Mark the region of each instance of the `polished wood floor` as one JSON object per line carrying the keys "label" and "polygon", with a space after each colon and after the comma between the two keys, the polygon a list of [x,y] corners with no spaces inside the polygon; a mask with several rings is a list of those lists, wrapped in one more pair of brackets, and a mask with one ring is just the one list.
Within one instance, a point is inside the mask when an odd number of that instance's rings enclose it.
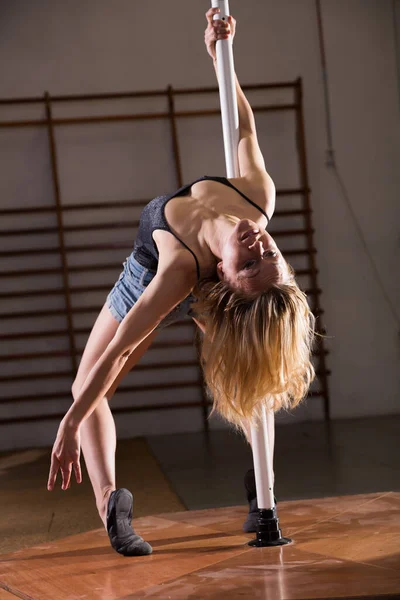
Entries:
{"label": "polished wood floor", "polygon": [[255,535],[242,533],[241,528],[247,510],[245,506],[172,513],[139,518],[135,522],[136,531],[153,545],[153,554],[147,557],[127,558],[119,555],[111,548],[105,531],[101,529],[0,556],[0,600],[12,600],[17,597],[27,600],[126,600],[135,598],[190,599],[263,599],[270,600],[354,598],[400,598],[400,493],[384,492],[373,494],[278,503],[278,512],[283,535],[294,538],[291,545],[274,548],[251,548],[247,544]]}

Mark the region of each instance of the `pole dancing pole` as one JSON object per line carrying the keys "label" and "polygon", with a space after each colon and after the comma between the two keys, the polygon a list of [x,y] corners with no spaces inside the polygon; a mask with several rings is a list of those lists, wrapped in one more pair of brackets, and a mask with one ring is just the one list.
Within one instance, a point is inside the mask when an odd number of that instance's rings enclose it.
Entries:
{"label": "pole dancing pole", "polygon": [[[257,538],[249,543],[250,546],[274,546],[288,544],[292,540],[282,537],[274,499],[273,488],[272,462],[269,449],[267,419],[267,412],[263,406],[261,418],[257,428],[253,423],[251,427],[251,436],[259,516],[257,526]],[[239,131],[239,119],[236,90],[232,37],[225,40],[218,40],[216,44],[216,52],[221,111],[227,178],[240,177],[238,157]],[[228,0],[212,0],[212,8],[220,8],[220,13],[214,15],[213,20],[226,20],[230,13]]]}
{"label": "pole dancing pole", "polygon": [[[220,100],[226,168],[228,178],[234,178],[240,176],[238,158],[239,128],[239,119],[236,90],[234,62],[233,53],[232,38],[225,40],[218,40],[216,44],[216,52],[219,86]],[[220,13],[213,16],[214,20],[226,20],[230,14],[228,0],[212,0],[212,8],[220,8]]]}

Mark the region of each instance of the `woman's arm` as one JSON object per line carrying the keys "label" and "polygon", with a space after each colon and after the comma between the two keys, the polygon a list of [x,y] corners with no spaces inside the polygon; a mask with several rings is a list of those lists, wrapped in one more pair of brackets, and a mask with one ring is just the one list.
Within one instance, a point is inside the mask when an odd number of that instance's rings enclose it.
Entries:
{"label": "woman's arm", "polygon": [[[253,111],[239,83],[237,76],[235,74],[239,121],[239,134],[238,157],[240,176],[245,178],[263,191],[269,217],[274,213],[276,190],[272,179],[266,170],[263,156],[258,142],[255,121]],[[205,34],[205,42],[208,53],[212,57],[217,78],[218,74],[215,44],[217,40],[223,40],[235,35],[236,23],[234,17],[228,17],[228,21],[213,20],[213,15],[218,13],[219,9],[215,8],[207,11],[206,16],[208,24]]]}
{"label": "woman's arm", "polygon": [[119,327],[114,337],[103,354],[89,373],[76,399],[66,415],[65,420],[71,427],[76,428],[94,411],[96,407],[119,374],[131,354],[173,308],[190,294],[194,284],[190,275],[172,263],[169,268],[157,273],[133,307],[129,312]]}
{"label": "woman's arm", "polygon": [[80,464],[80,425],[94,410],[116,379],[132,352],[155,328],[170,311],[192,291],[196,281],[196,276],[193,270],[182,269],[179,264],[170,262],[159,271],[122,322],[110,344],[89,373],[77,397],[61,422],[53,448],[48,483],[48,490],[53,490],[59,469],[62,475],[62,489],[66,489],[70,486],[71,472],[73,467],[77,482],[81,484],[82,478]]}
{"label": "woman's arm", "polygon": [[[241,87],[235,72],[236,91],[239,117],[239,137],[241,138],[250,134],[256,134],[256,128],[254,114],[250,105]],[[218,72],[216,55],[213,58],[213,63],[217,79],[218,81]],[[223,23],[224,26],[228,27],[228,24]]]}
{"label": "woman's arm", "polygon": [[[227,21],[219,20],[213,20],[213,15],[220,13],[219,8],[211,8],[206,14],[208,25],[205,34],[205,43],[209,54],[213,60],[214,67],[217,79],[218,81],[218,73],[216,53],[216,41],[229,39],[230,37],[234,38],[236,29],[236,21],[233,17],[229,16]],[[235,74],[236,89],[239,118],[239,134],[241,138],[250,134],[256,134],[256,129],[254,115],[251,107],[243,91]]]}
{"label": "woman's arm", "polygon": [[[236,74],[235,73],[237,99],[239,118],[239,135],[238,156],[240,175],[243,177],[255,176],[256,174],[263,175],[268,179],[269,176],[266,170],[264,159],[258,141],[255,120],[253,111],[241,87]],[[217,61],[215,57],[213,61],[216,74],[218,79]]]}

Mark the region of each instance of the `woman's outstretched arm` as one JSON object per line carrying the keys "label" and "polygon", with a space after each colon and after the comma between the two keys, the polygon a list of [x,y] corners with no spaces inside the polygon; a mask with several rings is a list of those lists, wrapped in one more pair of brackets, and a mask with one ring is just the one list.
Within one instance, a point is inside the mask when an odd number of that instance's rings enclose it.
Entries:
{"label": "woman's outstretched arm", "polygon": [[193,270],[188,271],[171,262],[167,267],[159,271],[122,322],[113,339],[89,373],[74,402],[61,422],[53,448],[48,484],[48,489],[53,491],[58,471],[62,472],[63,490],[68,488],[73,467],[78,484],[82,481],[80,465],[80,427],[83,421],[90,416],[120,373],[132,352],[156,327],[169,312],[190,293],[195,283],[196,277]]}
{"label": "woman's outstretched arm", "polygon": [[[218,74],[216,52],[216,41],[234,38],[236,30],[236,20],[230,15],[227,21],[219,20],[213,20],[213,15],[218,14],[219,8],[211,8],[206,14],[208,25],[205,34],[205,43],[209,54],[213,60],[216,75],[218,81]],[[235,73],[236,88],[239,118],[239,123],[240,137],[244,136],[250,133],[256,133],[256,129],[254,115],[251,107],[243,91]]]}
{"label": "woman's outstretched arm", "polygon": [[[268,214],[271,216],[274,210],[276,190],[272,179],[266,169],[264,159],[258,141],[255,120],[253,111],[243,91],[235,73],[237,99],[239,118],[239,136],[238,157],[240,176],[257,182],[264,188],[267,196],[267,203],[269,206]],[[211,8],[206,14],[208,24],[205,34],[205,42],[209,55],[212,57],[216,74],[218,80],[218,74],[216,54],[215,41],[227,39],[231,36],[234,37],[236,29],[236,22],[234,18],[230,16],[227,21],[217,20],[213,20],[213,16],[220,11],[216,8]]]}

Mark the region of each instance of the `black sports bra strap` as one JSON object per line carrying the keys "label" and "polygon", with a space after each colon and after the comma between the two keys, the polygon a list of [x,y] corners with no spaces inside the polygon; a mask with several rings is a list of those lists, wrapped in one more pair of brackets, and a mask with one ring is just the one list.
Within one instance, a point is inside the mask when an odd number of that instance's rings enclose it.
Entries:
{"label": "black sports bra strap", "polygon": [[267,224],[269,223],[270,219],[265,211],[261,208],[236,187],[225,177],[211,177],[205,176],[205,179],[213,180],[221,183],[224,184],[233,189],[238,193],[246,200],[261,212],[267,219]]}

